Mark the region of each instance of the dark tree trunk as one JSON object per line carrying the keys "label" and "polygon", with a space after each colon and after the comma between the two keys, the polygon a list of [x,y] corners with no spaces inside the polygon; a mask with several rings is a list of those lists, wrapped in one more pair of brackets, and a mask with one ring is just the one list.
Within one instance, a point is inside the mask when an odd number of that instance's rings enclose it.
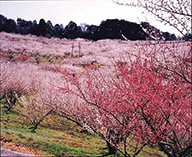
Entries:
{"label": "dark tree trunk", "polygon": [[160,143],[158,143],[159,146],[161,151],[162,151],[169,157],[174,157],[174,156],[170,149],[165,146],[164,144]]}
{"label": "dark tree trunk", "polygon": [[109,150],[109,154],[116,154],[117,150],[114,146],[112,146],[107,140],[106,144],[107,142],[108,150]]}

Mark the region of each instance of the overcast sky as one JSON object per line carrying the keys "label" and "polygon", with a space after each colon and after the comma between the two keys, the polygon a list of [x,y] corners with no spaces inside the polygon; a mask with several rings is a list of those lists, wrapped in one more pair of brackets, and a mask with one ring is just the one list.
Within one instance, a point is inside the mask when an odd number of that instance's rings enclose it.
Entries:
{"label": "overcast sky", "polygon": [[0,1],[0,13],[6,17],[16,20],[17,18],[21,18],[27,20],[37,20],[38,23],[42,17],[46,21],[50,20],[54,26],[56,23],[66,25],[71,21],[75,21],[79,26],[82,23],[92,24],[99,25],[102,20],[111,19],[123,19],[132,22],[140,23],[142,21],[147,21],[156,27],[163,31],[168,31],[171,33],[179,34],[171,27],[165,26],[161,23],[157,22],[153,16],[145,14],[143,15],[141,10],[136,8],[132,8],[127,6],[121,6],[116,4],[110,0],[63,0],[53,1],[49,0],[47,1],[43,0],[19,1],[10,1]]}

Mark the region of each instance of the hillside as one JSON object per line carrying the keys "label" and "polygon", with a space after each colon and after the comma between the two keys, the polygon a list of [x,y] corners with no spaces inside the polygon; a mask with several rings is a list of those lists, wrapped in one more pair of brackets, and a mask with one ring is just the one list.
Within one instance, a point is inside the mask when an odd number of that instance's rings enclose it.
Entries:
{"label": "hillside", "polygon": [[[76,85],[82,85],[82,92],[88,93],[88,97],[92,97],[96,102],[101,101],[104,95],[104,106],[109,100],[110,104],[121,102],[121,99],[115,100],[118,95],[120,99],[123,93],[128,91],[124,81],[120,72],[116,70],[118,67],[123,68],[129,65],[137,59],[137,56],[141,57],[140,63],[154,59],[158,63],[167,59],[167,66],[171,67],[176,65],[179,56],[186,66],[186,80],[190,75],[190,67],[191,59],[189,55],[191,50],[187,41],[123,41],[119,39],[106,39],[94,41],[78,38],[73,40],[64,38],[63,39],[38,37],[33,35],[23,35],[11,33],[0,32],[0,52],[1,91],[0,95],[1,113],[1,141],[2,147],[25,153],[46,156],[107,156],[110,147],[108,141],[104,138],[108,138],[110,134],[104,134],[109,130],[113,133],[110,129],[118,130],[120,128],[114,116],[109,115],[96,107],[88,104],[78,92],[77,88],[70,84],[70,81],[79,81]],[[142,69],[132,81],[142,89],[142,83],[137,83],[143,73],[146,78],[152,75],[157,76],[158,81],[154,83],[154,86],[161,85],[160,89],[157,94],[163,94],[170,91],[171,87],[175,87],[170,72],[165,73],[162,69],[164,75],[153,75],[157,73],[144,74],[153,71]],[[138,156],[167,156],[158,148],[158,144],[149,142],[142,150]],[[183,96],[183,104],[187,106],[182,111],[188,111],[188,105],[186,105],[191,98],[184,92],[189,92],[191,87],[187,84],[180,84],[185,82],[182,80],[175,92],[185,91],[175,95],[175,102]],[[128,136],[127,152],[133,155],[138,148],[142,147],[142,143],[133,136]],[[129,114],[123,111],[128,108],[124,108],[119,114],[120,120]],[[157,90],[151,85],[145,85],[149,93]],[[143,135],[146,135],[149,140],[155,136],[144,131]],[[132,66],[132,70],[129,74],[134,75],[137,71],[136,66]],[[170,86],[164,91],[163,87],[170,79]],[[121,151],[125,146],[121,140],[118,145]],[[116,86],[120,89],[126,88],[120,92],[113,92]],[[119,110],[111,107],[107,111],[115,112]],[[142,91],[136,91],[136,93],[145,94],[145,89]],[[117,156],[123,155],[118,149]],[[116,85],[114,81],[123,81]],[[88,82],[84,87],[81,82]],[[146,83],[153,83],[153,77],[150,81]],[[179,67],[174,69],[179,73]],[[178,81],[178,77],[174,76],[175,80]],[[72,90],[76,95],[70,94]],[[96,73],[90,73],[96,69]],[[90,79],[93,75],[95,80]],[[182,126],[179,134],[183,131]],[[124,133],[121,129],[119,134]],[[110,87],[110,92],[106,91]],[[185,113],[186,116],[191,113]],[[129,70],[125,69],[125,73]],[[167,101],[163,99],[161,102]],[[160,68],[156,65],[155,68]],[[175,109],[178,109],[176,105]]]}
{"label": "hillside", "polygon": [[[48,39],[48,38],[39,37],[32,35],[23,35],[0,32],[1,38],[0,37],[1,47],[1,57],[8,57],[14,60],[17,55],[21,55],[23,54],[30,57],[29,61],[34,62],[34,59],[38,60],[38,54],[39,58],[43,59],[49,58],[51,61],[51,57],[58,57],[58,59],[52,59],[55,60],[62,61],[63,64],[73,65],[76,64],[89,64],[93,61],[96,61],[103,65],[111,65],[109,58],[115,58],[118,60],[120,57],[128,55],[131,53],[135,53],[139,51],[144,52],[146,48],[145,47],[153,49],[155,44],[159,47],[171,47],[179,52],[182,50],[188,49],[187,42],[180,41],[168,42],[161,42],[161,45],[156,44],[156,41],[128,41],[104,39],[105,40],[94,41],[78,38],[73,40],[53,38]],[[80,55],[82,57],[77,57]],[[40,62],[43,63],[45,62]]]}

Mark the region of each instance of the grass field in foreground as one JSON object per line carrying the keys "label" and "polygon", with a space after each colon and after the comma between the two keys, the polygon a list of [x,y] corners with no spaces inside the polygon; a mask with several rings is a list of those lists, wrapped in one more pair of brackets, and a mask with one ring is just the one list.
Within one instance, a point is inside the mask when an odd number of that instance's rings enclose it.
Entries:
{"label": "grass field in foreground", "polygon": [[[107,156],[108,151],[106,143],[99,137],[93,134],[82,131],[82,128],[71,122],[63,118],[53,114],[46,118],[43,122],[38,128],[35,133],[32,133],[30,129],[30,123],[22,116],[17,114],[13,111],[7,112],[5,106],[1,103],[1,147],[10,149],[12,150],[30,154],[42,156],[54,156],[58,157],[67,156]],[[166,156],[156,148],[146,147],[138,156],[143,157],[151,156],[155,157]],[[116,156],[121,156],[119,152]]]}

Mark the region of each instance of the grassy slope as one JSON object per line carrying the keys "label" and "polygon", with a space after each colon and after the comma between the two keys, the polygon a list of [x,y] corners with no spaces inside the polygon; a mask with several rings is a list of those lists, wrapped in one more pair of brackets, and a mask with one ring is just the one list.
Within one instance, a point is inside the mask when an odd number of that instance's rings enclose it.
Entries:
{"label": "grassy slope", "polygon": [[[1,103],[1,141],[2,147],[11,149],[16,151],[43,156],[98,156],[102,156],[106,155],[108,151],[105,143],[102,139],[95,135],[83,132],[81,133],[82,129],[75,124],[67,120],[56,115],[52,115],[47,118],[36,131],[36,133],[32,133],[29,129],[30,125],[26,119],[17,114],[13,111],[7,112],[4,106]],[[165,156],[156,149],[151,148],[147,146],[140,154],[139,156]],[[2,141],[2,137],[4,138]]]}

